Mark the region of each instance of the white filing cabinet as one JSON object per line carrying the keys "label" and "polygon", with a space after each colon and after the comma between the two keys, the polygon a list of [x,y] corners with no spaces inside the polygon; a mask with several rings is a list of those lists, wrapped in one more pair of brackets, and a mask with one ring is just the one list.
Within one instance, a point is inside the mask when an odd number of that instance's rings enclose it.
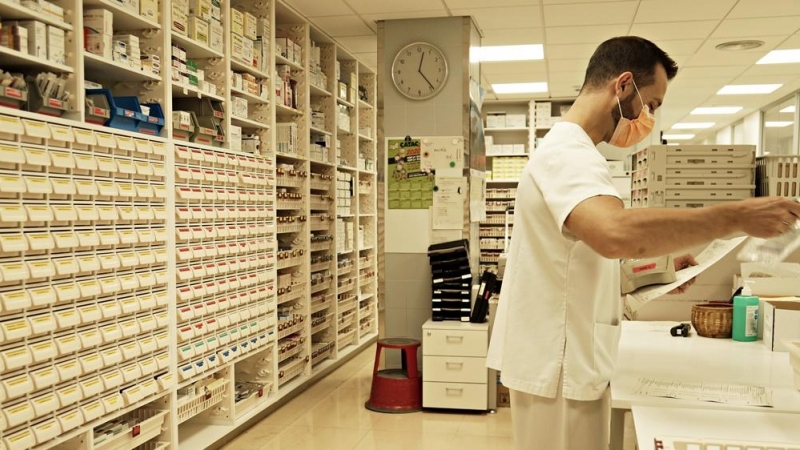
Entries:
{"label": "white filing cabinet", "polygon": [[423,325],[423,341],[422,345],[423,359],[423,407],[430,408],[481,410],[488,410],[488,371],[486,365],[489,337],[489,323],[479,324],[451,321],[435,322],[430,320]]}

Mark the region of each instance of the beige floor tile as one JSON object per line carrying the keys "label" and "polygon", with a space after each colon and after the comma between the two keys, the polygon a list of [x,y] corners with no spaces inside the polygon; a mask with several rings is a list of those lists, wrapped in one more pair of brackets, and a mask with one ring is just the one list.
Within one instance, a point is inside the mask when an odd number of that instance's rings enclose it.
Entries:
{"label": "beige floor tile", "polygon": [[458,435],[471,436],[504,437],[512,438],[513,433],[510,408],[498,408],[496,414],[481,413],[465,414],[458,430]]}
{"label": "beige floor tile", "polygon": [[454,449],[453,445],[454,435],[450,434],[433,433],[427,434],[398,431],[374,430],[367,433],[353,450],[443,450]]}
{"label": "beige floor tile", "polygon": [[394,414],[390,414],[386,413],[379,416],[374,426],[374,430],[401,431],[422,434],[426,433],[447,435],[456,433],[464,417],[459,414],[436,413],[426,412],[416,412],[418,413]]}
{"label": "beige floor tile", "polygon": [[258,450],[352,450],[369,431],[353,429],[298,426],[292,426],[268,441]]}

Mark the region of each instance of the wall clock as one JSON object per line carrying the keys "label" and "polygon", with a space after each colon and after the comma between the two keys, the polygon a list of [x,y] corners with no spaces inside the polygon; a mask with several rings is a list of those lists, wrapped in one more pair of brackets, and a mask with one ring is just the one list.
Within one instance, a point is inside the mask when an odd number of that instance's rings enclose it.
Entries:
{"label": "wall clock", "polygon": [[392,64],[392,79],[395,86],[402,95],[413,100],[424,100],[432,98],[442,91],[447,81],[449,73],[446,59],[442,51],[433,44],[422,42],[418,42],[407,45],[397,53]]}

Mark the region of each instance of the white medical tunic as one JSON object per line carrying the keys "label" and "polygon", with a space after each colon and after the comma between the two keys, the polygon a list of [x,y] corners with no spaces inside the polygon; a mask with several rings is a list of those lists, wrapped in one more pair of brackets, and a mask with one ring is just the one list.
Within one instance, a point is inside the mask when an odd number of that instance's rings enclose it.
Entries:
{"label": "white medical tunic", "polygon": [[563,397],[572,400],[594,401],[601,398],[613,373],[620,333],[621,304],[619,290],[619,261],[606,259],[570,234],[564,224],[571,211],[583,201],[596,196],[620,197],[613,184],[608,164],[583,129],[578,124],[562,122],[555,125],[532,155],[519,183],[516,200],[513,231],[498,309],[495,319],[487,362],[488,367],[501,371],[502,383],[511,389],[543,397],[556,398],[558,383],[563,370]]}

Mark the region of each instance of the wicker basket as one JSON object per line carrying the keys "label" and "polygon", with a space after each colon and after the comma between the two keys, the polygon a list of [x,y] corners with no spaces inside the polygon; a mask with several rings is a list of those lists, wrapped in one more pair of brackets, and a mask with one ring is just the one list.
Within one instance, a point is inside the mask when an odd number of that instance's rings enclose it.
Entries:
{"label": "wicker basket", "polygon": [[699,336],[711,338],[731,338],[732,334],[732,325],[733,307],[731,303],[727,302],[713,302],[704,304],[694,305],[692,309],[692,324]]}

